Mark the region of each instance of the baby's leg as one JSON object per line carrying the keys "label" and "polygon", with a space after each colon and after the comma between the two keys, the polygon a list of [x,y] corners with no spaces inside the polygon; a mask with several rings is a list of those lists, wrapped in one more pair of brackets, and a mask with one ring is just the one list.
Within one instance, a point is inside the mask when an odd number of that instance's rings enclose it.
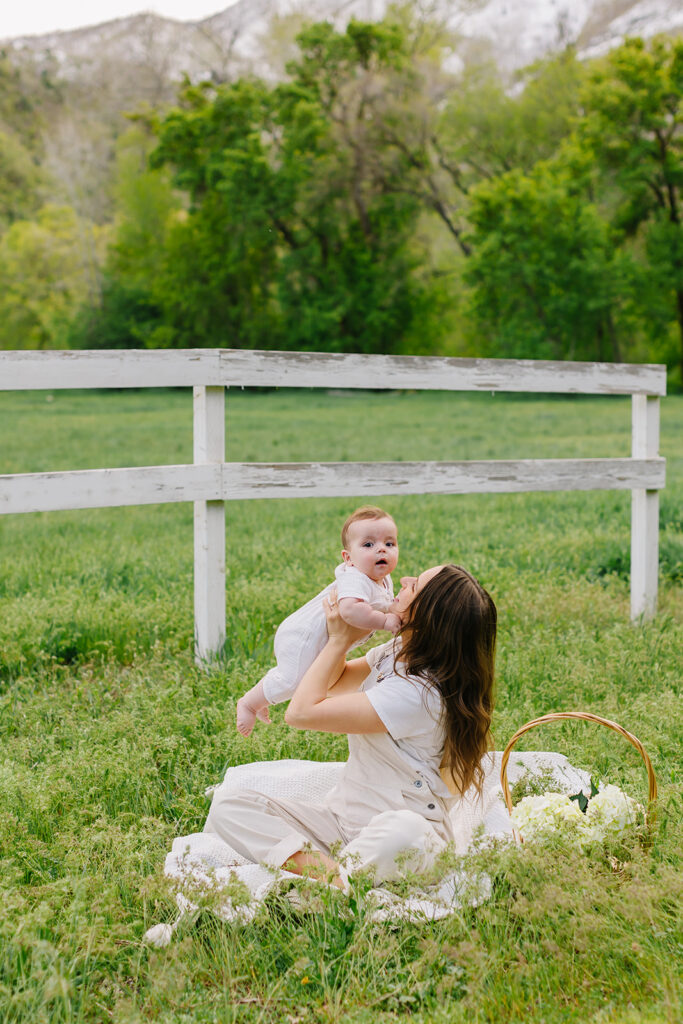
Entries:
{"label": "baby's leg", "polygon": [[277,666],[269,670],[259,683],[246,693],[237,703],[237,729],[244,736],[250,735],[257,718],[270,723],[267,707],[271,704],[280,703],[291,698],[299,682],[322,648],[327,638],[327,630],[323,614],[318,614],[319,624],[314,617],[313,625],[306,619],[302,628],[298,621],[299,612],[280,625],[275,635],[274,648]]}
{"label": "baby's leg", "polygon": [[291,699],[303,674],[296,676],[292,670],[292,666],[286,664],[282,667],[279,662],[277,666],[268,671],[262,680],[264,697],[268,704],[281,703]]}
{"label": "baby's leg", "polygon": [[254,728],[256,718],[266,723],[270,724],[270,718],[268,710],[269,703],[264,692],[263,679],[249,690],[238,700],[236,710],[236,723],[237,729],[243,736],[248,737]]}
{"label": "baby's leg", "polygon": [[237,726],[238,731],[246,737],[250,735],[253,729],[257,718],[270,725],[270,718],[268,709],[271,704],[279,703],[289,699],[295,691],[298,680],[289,676],[279,665],[267,671],[265,676],[238,700],[236,712]]}

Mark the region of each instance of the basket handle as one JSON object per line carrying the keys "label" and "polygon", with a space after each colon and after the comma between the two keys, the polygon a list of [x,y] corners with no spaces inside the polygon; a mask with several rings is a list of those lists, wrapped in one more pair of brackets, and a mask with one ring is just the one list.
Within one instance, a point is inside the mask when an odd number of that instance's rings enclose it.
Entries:
{"label": "basket handle", "polygon": [[639,752],[645,764],[647,770],[649,791],[648,800],[648,809],[646,819],[652,825],[656,819],[657,783],[650,758],[642,744],[637,738],[617,723],[588,712],[567,711],[563,712],[550,713],[528,722],[517,730],[508,743],[503,753],[501,765],[500,779],[506,804],[509,812],[512,813],[513,805],[507,777],[507,766],[513,747],[522,735],[539,725],[566,719],[574,719],[590,721],[604,726],[618,733],[628,740]]}

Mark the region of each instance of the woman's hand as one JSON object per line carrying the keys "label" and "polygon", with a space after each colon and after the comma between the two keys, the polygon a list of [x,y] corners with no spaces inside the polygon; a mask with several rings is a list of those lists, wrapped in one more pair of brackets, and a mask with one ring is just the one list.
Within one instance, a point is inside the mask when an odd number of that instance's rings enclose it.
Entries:
{"label": "woman's hand", "polygon": [[329,639],[344,644],[346,650],[364,637],[368,636],[370,630],[351,625],[344,620],[340,614],[336,588],[332,588],[328,597],[323,598],[323,606],[325,614]]}

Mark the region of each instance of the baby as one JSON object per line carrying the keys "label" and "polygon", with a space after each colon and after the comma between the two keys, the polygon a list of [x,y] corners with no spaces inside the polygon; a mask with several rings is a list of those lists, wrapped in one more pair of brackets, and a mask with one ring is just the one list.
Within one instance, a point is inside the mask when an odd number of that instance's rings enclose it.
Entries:
{"label": "baby", "polygon": [[257,717],[264,722],[270,722],[268,706],[291,698],[298,684],[327,641],[327,629],[322,599],[336,587],[340,615],[345,621],[368,631],[387,630],[396,633],[400,625],[400,618],[391,611],[393,592],[390,574],[396,566],[398,558],[397,528],[394,519],[381,509],[373,506],[362,506],[349,516],[342,529],[342,563],[335,569],[335,581],[282,622],[275,634],[274,645],[277,667],[273,668],[237,702],[237,730],[246,737],[250,735]]}

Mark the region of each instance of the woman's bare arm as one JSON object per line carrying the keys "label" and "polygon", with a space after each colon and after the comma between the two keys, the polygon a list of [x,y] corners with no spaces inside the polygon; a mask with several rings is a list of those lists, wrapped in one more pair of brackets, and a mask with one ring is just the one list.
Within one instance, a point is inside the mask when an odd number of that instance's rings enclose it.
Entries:
{"label": "woman's bare arm", "polygon": [[363,633],[341,620],[335,600],[333,605],[324,600],[328,629],[328,641],[298,685],[285,714],[285,721],[294,728],[341,733],[379,733],[387,731],[365,694],[356,691],[368,672],[368,666],[365,658],[345,663],[346,651],[353,641],[360,639]]}
{"label": "woman's bare arm", "polygon": [[349,693],[358,691],[363,681],[369,675],[370,669],[366,657],[359,658],[346,661],[344,669],[338,680],[329,687],[328,694],[337,696],[343,693]]}
{"label": "woman's bare arm", "polygon": [[293,706],[294,698],[285,713],[285,721],[294,728],[306,730],[345,734],[362,734],[385,733],[387,729],[375,711],[366,694],[361,692],[330,697],[314,704]]}

